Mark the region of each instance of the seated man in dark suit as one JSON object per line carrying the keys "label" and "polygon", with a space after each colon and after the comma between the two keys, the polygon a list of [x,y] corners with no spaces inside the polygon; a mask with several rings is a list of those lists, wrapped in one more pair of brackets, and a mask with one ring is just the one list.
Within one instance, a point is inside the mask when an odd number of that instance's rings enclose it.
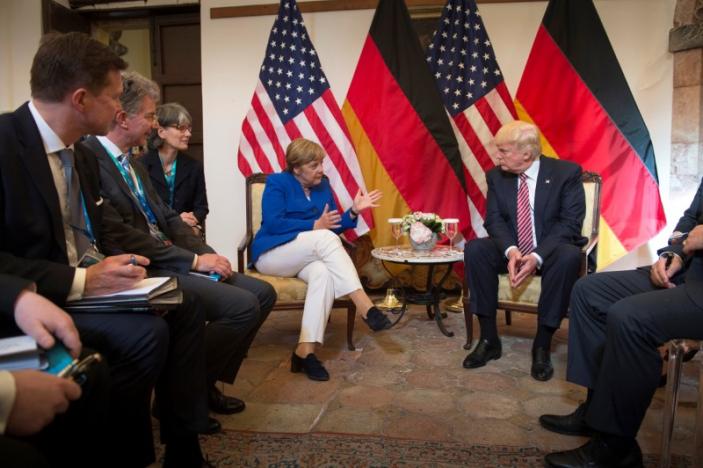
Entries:
{"label": "seated man in dark suit", "polygon": [[[70,378],[63,378],[36,370],[0,371],[0,459],[4,468],[63,466],[81,466],[92,467],[113,442],[101,436],[102,427],[107,423],[108,370],[105,362],[96,362],[89,370],[81,387]],[[31,337],[44,349],[51,349],[59,340],[75,359],[81,354],[81,343],[78,333],[70,316],[46,299],[34,292],[35,286],[29,281],[17,277],[0,274],[0,335],[14,336],[23,333]],[[84,446],[80,457],[76,457],[71,447],[76,439]]]}
{"label": "seated man in dark suit", "polygon": [[[232,271],[230,262],[202,241],[181,218],[178,213],[166,205],[156,193],[142,165],[130,163],[129,148],[143,145],[156,124],[155,112],[159,94],[157,84],[134,72],[128,72],[123,75],[125,90],[121,97],[122,111],[118,112],[111,129],[105,137],[90,136],[82,144],[96,155],[99,162],[103,196],[119,212],[124,228],[132,231],[134,239],[141,236],[138,242],[107,247],[109,252],[114,253],[127,249],[150,258],[152,262],[150,272],[159,275],[177,274],[182,290],[197,298],[197,303],[203,307],[208,324],[206,328],[206,359],[208,392],[210,409],[218,413],[229,414],[244,410],[244,401],[224,395],[214,386],[217,381],[233,382],[255,334],[268,315],[276,300],[275,290],[268,283]],[[221,282],[190,275],[191,271],[221,275]]]}
{"label": "seated man in dark suit", "polygon": [[658,347],[670,340],[678,338],[703,339],[703,180],[692,202],[678,223],[670,245],[660,250],[660,257],[651,267],[629,271],[607,272],[587,276],[576,283],[571,298],[567,380],[587,388],[587,399],[572,413],[566,416],[544,415],[540,417],[540,424],[548,430],[569,435],[593,435],[589,442],[574,450],[550,454],[546,458],[547,465],[556,467],[591,466],[642,466],[642,455],[635,438],[660,379],[662,360]]}
{"label": "seated man in dark suit", "polygon": [[[106,46],[84,34],[70,33],[65,35],[53,34],[44,38],[34,58],[31,71],[32,100],[11,113],[0,116],[0,272],[32,280],[41,294],[60,306],[73,299],[128,289],[144,277],[149,259],[134,255],[137,265],[133,265],[129,254],[108,257],[91,266],[85,266],[83,259],[87,252],[98,258],[106,235],[123,239],[130,234],[123,230],[115,211],[100,197],[97,161],[74,144],[83,134],[105,134],[120,106],[119,97],[122,91],[121,72],[127,65]],[[203,461],[196,432],[208,423],[204,376],[204,318],[194,306],[192,299],[185,297],[183,305],[162,318],[152,314],[92,313],[74,314],[73,318],[84,344],[103,354],[110,367],[110,423],[104,429],[103,437],[119,441],[123,448],[105,453],[102,462],[106,466],[145,466],[155,460],[149,408],[151,393],[158,378],[157,392],[162,395],[162,428],[167,434],[165,466],[200,466]]]}
{"label": "seated man in dark suit", "polygon": [[538,130],[534,125],[520,121],[513,121],[503,126],[496,135],[497,152],[497,166],[486,174],[488,186],[487,211],[484,225],[490,237],[469,241],[465,248],[466,279],[470,292],[470,311],[478,316],[481,334],[477,346],[462,363],[465,368],[477,368],[485,365],[488,360],[501,358],[502,346],[497,334],[496,319],[498,288],[498,274],[507,272],[512,286],[517,287],[529,277],[539,272],[542,286],[538,306],[538,330],[533,343],[531,375],[537,380],[546,381],[553,375],[550,353],[551,340],[567,310],[571,289],[578,276],[580,265],[580,246],[587,240],[580,234],[585,213],[585,198],[581,178],[581,168],[574,163],[542,156]]}

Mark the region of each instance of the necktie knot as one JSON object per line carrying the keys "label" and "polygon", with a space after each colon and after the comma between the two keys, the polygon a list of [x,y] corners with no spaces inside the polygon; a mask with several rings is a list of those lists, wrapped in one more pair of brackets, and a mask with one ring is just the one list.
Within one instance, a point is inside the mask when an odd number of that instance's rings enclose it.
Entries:
{"label": "necktie knot", "polygon": [[123,153],[118,157],[118,161],[125,170],[128,171],[129,169],[129,154],[127,153]]}
{"label": "necktie knot", "polygon": [[519,173],[519,178],[522,183],[526,182],[527,178],[527,175],[525,173],[521,173],[520,175]]}
{"label": "necktie knot", "polygon": [[59,151],[58,150],[58,155],[61,161],[63,168],[72,168],[74,165],[74,156],[73,151],[69,148],[65,148]]}

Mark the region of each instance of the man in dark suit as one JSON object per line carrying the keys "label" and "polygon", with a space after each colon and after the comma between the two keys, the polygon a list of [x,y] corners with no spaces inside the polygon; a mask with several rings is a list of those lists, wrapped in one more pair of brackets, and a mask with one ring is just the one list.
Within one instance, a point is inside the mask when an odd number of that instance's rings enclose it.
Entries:
{"label": "man in dark suit", "polygon": [[562,467],[583,466],[642,466],[642,455],[635,438],[660,379],[662,360],[657,348],[670,340],[678,338],[703,339],[703,213],[703,180],[690,206],[679,221],[667,247],[659,250],[660,257],[651,267],[628,271],[608,272],[587,276],[576,283],[571,299],[567,380],[588,388],[587,399],[572,413],[566,416],[544,415],[540,417],[541,425],[551,431],[571,435],[594,435],[590,441],[577,449],[548,455],[546,461],[548,466]]}
{"label": "man in dark suit", "polygon": [[[107,236],[128,238],[129,233],[121,230],[117,215],[100,196],[97,161],[74,144],[84,133],[105,134],[120,106],[122,87],[120,72],[127,65],[107,47],[83,34],[70,33],[65,35],[53,34],[43,39],[32,64],[31,75],[32,100],[11,113],[0,116],[0,271],[31,280],[36,284],[38,292],[60,306],[71,300],[128,289],[145,276],[148,258],[126,254],[107,258],[87,268],[83,262],[86,251],[97,257]],[[165,319],[149,314],[74,314],[73,319],[84,343],[104,355],[110,366],[110,422],[103,436],[120,443],[120,449],[104,455],[103,464],[118,466],[144,466],[154,461],[153,438],[148,404],[156,381],[160,379],[157,392],[163,395],[162,431],[168,432],[165,467],[176,461],[182,466],[200,466],[202,459],[196,432],[206,425],[207,411],[204,382],[204,327],[191,299],[185,298],[183,307],[168,313]]]}
{"label": "man in dark suit", "polygon": [[[82,144],[97,155],[99,161],[103,195],[119,213],[124,227],[143,237],[138,242],[107,247],[109,252],[116,253],[125,248],[150,258],[152,262],[150,269],[158,274],[177,274],[182,289],[197,298],[197,302],[203,307],[208,324],[206,328],[206,357],[208,392],[210,409],[218,413],[231,414],[244,410],[245,404],[239,399],[223,395],[214,385],[218,381],[233,382],[255,334],[268,315],[276,300],[275,290],[268,283],[233,272],[229,261],[203,242],[180,217],[178,213],[166,205],[155,192],[148,176],[140,164],[130,164],[128,152],[131,147],[143,145],[154,125],[155,106],[159,96],[157,84],[134,72],[123,74],[125,90],[121,97],[123,110],[119,112],[111,129],[105,137],[90,137]],[[221,282],[191,275],[191,271],[221,275]],[[156,269],[167,269],[163,273]]]}
{"label": "man in dark suit", "polygon": [[497,334],[496,317],[499,274],[507,272],[512,286],[517,288],[529,277],[537,273],[541,274],[541,294],[538,305],[538,330],[533,343],[531,374],[536,380],[547,381],[553,376],[550,351],[552,335],[558,329],[567,309],[571,289],[578,276],[580,265],[580,247],[585,241],[581,233],[585,210],[585,200],[580,167],[573,163],[542,156],[538,130],[534,125],[520,121],[513,121],[503,126],[496,135],[497,155],[497,167],[487,173],[488,192],[485,225],[489,237],[470,241],[465,248],[466,279],[470,292],[470,311],[478,316],[481,334],[478,344],[462,363],[465,368],[477,368],[485,365],[488,360],[501,358],[502,348]]}
{"label": "man in dark suit", "polygon": [[[95,362],[86,373],[86,379],[80,386],[70,378],[63,378],[37,370],[0,371],[0,457],[4,468],[63,466],[92,467],[114,442],[103,437],[101,433],[105,424],[108,405],[108,370],[105,362]],[[82,344],[71,317],[51,302],[34,292],[36,287],[31,281],[0,273],[0,335],[15,336],[23,333],[31,337],[44,349],[50,349],[60,342],[74,358],[80,357]],[[84,453],[78,459],[72,451],[65,449],[78,439],[84,445]]]}

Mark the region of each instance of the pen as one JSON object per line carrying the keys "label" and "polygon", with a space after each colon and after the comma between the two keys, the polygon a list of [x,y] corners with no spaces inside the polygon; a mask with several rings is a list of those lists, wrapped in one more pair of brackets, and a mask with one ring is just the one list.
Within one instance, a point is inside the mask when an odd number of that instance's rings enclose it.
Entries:
{"label": "pen", "polygon": [[131,265],[138,266],[138,264],[135,256],[131,254],[129,262]]}

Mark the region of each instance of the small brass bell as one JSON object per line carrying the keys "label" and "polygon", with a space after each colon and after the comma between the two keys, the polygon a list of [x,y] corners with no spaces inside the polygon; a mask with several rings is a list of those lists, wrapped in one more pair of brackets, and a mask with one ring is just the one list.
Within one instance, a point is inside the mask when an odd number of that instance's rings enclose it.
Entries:
{"label": "small brass bell", "polygon": [[375,305],[380,309],[384,310],[388,310],[401,309],[402,305],[401,301],[397,298],[396,293],[396,289],[392,288],[387,288],[386,294],[384,300]]}

